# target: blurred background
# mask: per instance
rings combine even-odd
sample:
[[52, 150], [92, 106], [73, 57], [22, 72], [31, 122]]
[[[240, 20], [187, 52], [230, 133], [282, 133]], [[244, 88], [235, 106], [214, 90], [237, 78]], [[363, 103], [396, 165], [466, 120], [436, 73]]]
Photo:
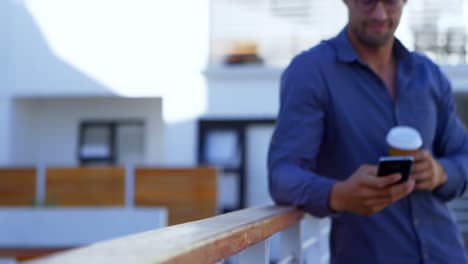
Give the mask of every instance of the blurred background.
[[[0, 0], [0, 207], [0, 258], [10, 262], [117, 236], [203, 218], [243, 208], [272, 203], [267, 190], [266, 154], [278, 107], [278, 84], [281, 73], [293, 56], [327, 38], [333, 37], [344, 27], [347, 20], [346, 8], [341, 0], [178, 0], [166, 1], [144, 0]], [[421, 52], [438, 62], [452, 83], [458, 114], [468, 124], [468, 0], [409, 0], [396, 35], [409, 49]], [[468, 230], [468, 200], [459, 199], [452, 205], [463, 233]], [[117, 218], [123, 222], [100, 233], [96, 227]], [[52, 235], [48, 229], [61, 223], [62, 227]], [[69, 222], [80, 217], [89, 221]]]

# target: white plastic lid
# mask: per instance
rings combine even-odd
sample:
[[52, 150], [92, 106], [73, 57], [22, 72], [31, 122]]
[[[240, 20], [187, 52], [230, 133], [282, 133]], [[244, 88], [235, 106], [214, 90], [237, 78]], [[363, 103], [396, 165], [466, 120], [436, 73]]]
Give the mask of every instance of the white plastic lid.
[[398, 149], [405, 150], [414, 150], [419, 149], [422, 145], [422, 139], [420, 133], [415, 129], [411, 127], [405, 126], [399, 126], [391, 129], [387, 135], [386, 139], [388, 144], [393, 147]]

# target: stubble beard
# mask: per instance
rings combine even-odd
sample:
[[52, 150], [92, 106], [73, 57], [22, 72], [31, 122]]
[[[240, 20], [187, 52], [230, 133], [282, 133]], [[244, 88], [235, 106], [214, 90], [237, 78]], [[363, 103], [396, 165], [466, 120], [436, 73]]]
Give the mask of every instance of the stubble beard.
[[390, 21], [386, 22], [388, 27], [388, 31], [382, 34], [368, 32], [364, 29], [367, 29], [367, 24], [363, 25], [364, 30], [355, 30], [355, 34], [360, 42], [364, 45], [370, 48], [378, 48], [384, 46], [390, 42], [393, 38], [396, 28], [393, 27], [394, 23]]

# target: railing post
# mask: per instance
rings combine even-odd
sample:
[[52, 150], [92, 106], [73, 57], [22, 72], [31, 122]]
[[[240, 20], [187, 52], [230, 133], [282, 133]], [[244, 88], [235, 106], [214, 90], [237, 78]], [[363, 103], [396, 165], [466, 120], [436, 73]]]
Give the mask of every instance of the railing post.
[[287, 228], [280, 232], [280, 248], [281, 246], [280, 255], [280, 259], [286, 259], [286, 263], [302, 264], [303, 254], [302, 250], [301, 233], [300, 222], [299, 222]]
[[127, 164], [125, 167], [125, 185], [124, 189], [125, 195], [125, 207], [130, 208], [132, 208], [134, 204], [134, 186], [135, 178], [134, 180], [135, 174], [135, 166], [131, 165], [132, 164]]
[[45, 206], [46, 204], [45, 197], [46, 199], [46, 165], [42, 163], [41, 163], [37, 165], [36, 170], [36, 195], [35, 204], [38, 206]]
[[238, 254], [238, 263], [241, 264], [261, 263], [268, 264], [269, 262], [269, 244], [268, 239], [266, 239], [245, 249]]

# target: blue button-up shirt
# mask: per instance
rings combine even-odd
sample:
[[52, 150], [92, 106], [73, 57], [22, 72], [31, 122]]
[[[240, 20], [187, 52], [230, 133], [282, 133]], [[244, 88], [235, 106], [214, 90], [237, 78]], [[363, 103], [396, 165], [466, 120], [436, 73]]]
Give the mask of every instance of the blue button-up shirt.
[[[268, 160], [270, 193], [277, 203], [298, 206], [314, 216], [333, 216], [330, 243], [332, 263], [466, 263], [462, 239], [446, 202], [461, 195], [466, 190], [468, 171], [468, 139], [466, 130], [455, 114], [450, 83], [437, 66], [424, 56], [410, 52], [396, 39], [393, 50], [397, 61], [396, 100], [392, 99], [384, 83], [358, 56], [351, 46], [345, 28], [338, 36], [296, 56], [284, 72], [281, 81], [280, 108], [275, 131], [271, 142]], [[414, 127], [422, 134], [423, 148], [429, 150], [440, 163], [449, 177], [447, 182], [433, 191], [414, 191], [408, 196], [390, 205], [378, 213], [370, 216], [363, 216], [347, 212], [333, 215], [327, 205], [330, 191], [335, 182], [344, 180], [354, 173], [362, 164], [377, 164], [379, 157], [387, 155], [386, 134], [393, 126], [404, 125]]]

